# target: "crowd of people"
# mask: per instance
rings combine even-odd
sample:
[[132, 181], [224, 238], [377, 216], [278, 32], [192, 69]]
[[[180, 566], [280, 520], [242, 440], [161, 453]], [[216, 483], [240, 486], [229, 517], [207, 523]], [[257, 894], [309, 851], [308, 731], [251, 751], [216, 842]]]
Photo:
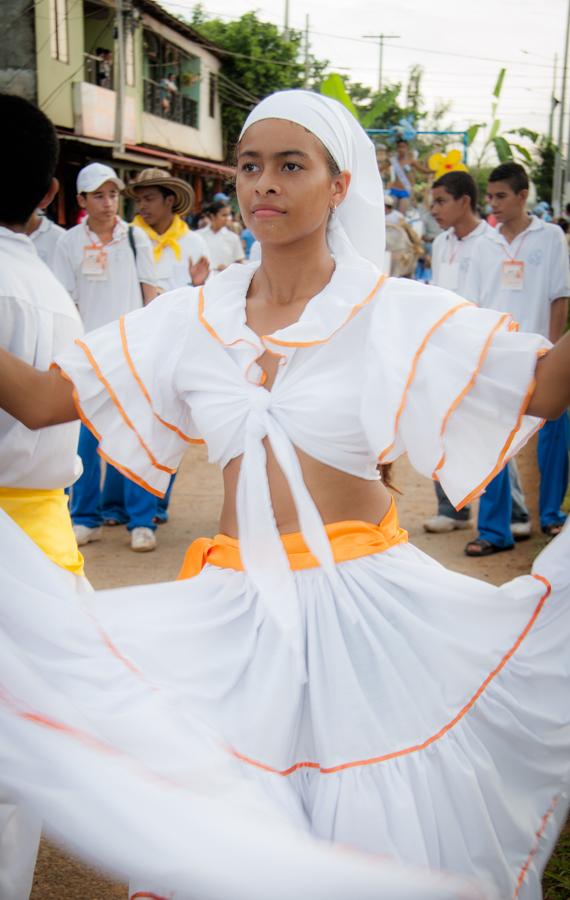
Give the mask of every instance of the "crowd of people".
[[[142, 170], [127, 186], [107, 164], [90, 163], [77, 176], [77, 198], [83, 220], [63, 233], [42, 215], [56, 194], [57, 133], [43, 112], [21, 98], [0, 93], [0, 116], [11, 123], [0, 156], [10, 176], [0, 197], [0, 472], [0, 894], [4, 900], [26, 900], [43, 823], [77, 852], [130, 880], [130, 898], [249, 900], [494, 900], [498, 897], [539, 900], [542, 872], [567, 815], [569, 800], [568, 633], [570, 629], [569, 531], [560, 507], [568, 476], [569, 334], [563, 335], [570, 293], [568, 254], [562, 229], [527, 213], [529, 181], [521, 165], [500, 165], [491, 173], [486, 191], [497, 227], [480, 220], [473, 178], [452, 172], [434, 182], [424, 208], [443, 228], [433, 242], [431, 286], [387, 275], [383, 233], [407, 214], [413, 165], [401, 147], [386, 205], [374, 146], [347, 109], [322, 95], [300, 90], [269, 95], [247, 115], [237, 149], [236, 193], [244, 228], [235, 234], [229, 197], [218, 197], [188, 226], [194, 196], [186, 183], [158, 169]], [[512, 457], [540, 427], [541, 527], [550, 541], [529, 574], [498, 587], [448, 570], [410, 544], [386, 482], [386, 468], [405, 452], [418, 472], [436, 482], [438, 509], [430, 530], [465, 528], [471, 501], [480, 496], [479, 535], [465, 549], [474, 557], [509, 549], [529, 521]], [[104, 525], [127, 525], [133, 551], [153, 550], [177, 469], [193, 441], [205, 441], [225, 480], [219, 535], [198, 539], [187, 550], [179, 581], [99, 592], [90, 590], [78, 546], [100, 538]], [[132, 224], [118, 216], [121, 193], [137, 204]]]

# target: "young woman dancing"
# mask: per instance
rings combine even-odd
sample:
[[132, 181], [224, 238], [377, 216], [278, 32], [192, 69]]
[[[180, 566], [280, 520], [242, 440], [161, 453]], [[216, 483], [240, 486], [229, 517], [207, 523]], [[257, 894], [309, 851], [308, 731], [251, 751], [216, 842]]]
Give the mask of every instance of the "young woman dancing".
[[[125, 474], [157, 493], [164, 492], [189, 443], [203, 439], [226, 484], [219, 535], [191, 545], [178, 582], [94, 593], [79, 609], [21, 535], [0, 521], [4, 565], [1, 606], [6, 652], [0, 653], [4, 780], [84, 853], [89, 841], [98, 860], [143, 876], [132, 897], [288, 896], [419, 897], [433, 886], [427, 877], [406, 895], [372, 880], [381, 867], [344, 852], [329, 856], [305, 836], [492, 883], [501, 897], [540, 898], [540, 874], [567, 811], [570, 593], [568, 529], [538, 557], [533, 574], [498, 587], [446, 570], [410, 544], [376, 468], [406, 452], [419, 472], [438, 479], [457, 506], [474, 498], [547, 417], [556, 417], [570, 401], [569, 338], [552, 348], [541, 336], [518, 334], [509, 316], [477, 308], [450, 292], [382, 276], [384, 206], [373, 146], [355, 120], [336, 102], [305, 91], [277, 93], [261, 102], [247, 118], [237, 149], [237, 191], [243, 220], [262, 244], [262, 263], [234, 265], [199, 289], [182, 288], [76, 343], [46, 374], [1, 354], [0, 404], [32, 429], [80, 417], [98, 438], [102, 455]], [[433, 896], [448, 897], [449, 883], [440, 880]], [[281, 881], [286, 857], [293, 881]], [[42, 785], [42, 765], [54, 786]]]

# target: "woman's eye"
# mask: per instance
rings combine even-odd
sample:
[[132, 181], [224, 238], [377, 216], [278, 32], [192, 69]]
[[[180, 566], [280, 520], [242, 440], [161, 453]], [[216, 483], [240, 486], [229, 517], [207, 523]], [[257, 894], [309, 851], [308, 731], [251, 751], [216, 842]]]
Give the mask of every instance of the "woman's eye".
[[287, 171], [291, 172], [299, 170], [301, 170], [302, 167], [298, 164], [294, 162], [286, 162], [284, 165], [284, 169]]
[[255, 164], [251, 162], [247, 162], [242, 164], [241, 169], [242, 172], [252, 172], [256, 170], [257, 168], [256, 164]]

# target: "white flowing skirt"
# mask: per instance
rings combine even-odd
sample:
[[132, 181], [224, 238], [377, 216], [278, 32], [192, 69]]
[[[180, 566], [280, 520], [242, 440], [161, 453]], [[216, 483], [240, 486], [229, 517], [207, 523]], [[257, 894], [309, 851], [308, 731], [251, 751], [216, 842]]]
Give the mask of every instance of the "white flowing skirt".
[[436, 868], [495, 886], [499, 898], [539, 899], [542, 870], [566, 815], [570, 748], [570, 528], [538, 557], [533, 573], [498, 588], [446, 569], [409, 544], [337, 565], [347, 590], [340, 601], [320, 568], [294, 573], [305, 632], [307, 682], [301, 683], [295, 662], [244, 573], [209, 566], [189, 581], [95, 592], [78, 597], [26, 537], [2, 515], [0, 537], [4, 557], [0, 583], [0, 779], [3, 790], [41, 814], [50, 829], [76, 851], [168, 898], [305, 899], [492, 897], [494, 891], [424, 872]]

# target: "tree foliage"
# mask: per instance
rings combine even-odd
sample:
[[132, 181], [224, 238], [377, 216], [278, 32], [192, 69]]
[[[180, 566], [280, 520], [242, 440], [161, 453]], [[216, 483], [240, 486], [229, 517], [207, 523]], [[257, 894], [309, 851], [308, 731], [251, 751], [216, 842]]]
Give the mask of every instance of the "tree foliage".
[[301, 58], [302, 32], [290, 29], [286, 37], [275, 24], [261, 21], [255, 12], [246, 13], [236, 20], [224, 21], [217, 18], [208, 18], [202, 6], [198, 4], [192, 10], [191, 26], [206, 38], [228, 53], [223, 60], [218, 85], [222, 114], [222, 123], [227, 151], [231, 155], [247, 113], [261, 99], [274, 91], [303, 86], [307, 75], [310, 84], [319, 79], [328, 63], [309, 57], [309, 70], [306, 74], [304, 62]]

